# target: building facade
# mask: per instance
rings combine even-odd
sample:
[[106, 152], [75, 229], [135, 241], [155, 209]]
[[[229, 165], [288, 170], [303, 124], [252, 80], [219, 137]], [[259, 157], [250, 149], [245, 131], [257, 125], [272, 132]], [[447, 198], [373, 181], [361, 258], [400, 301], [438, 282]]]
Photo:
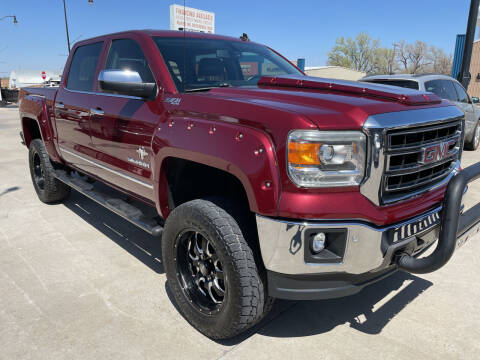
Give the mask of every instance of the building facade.
[[316, 67], [306, 67], [305, 72], [308, 76], [312, 76], [316, 77], [337, 79], [344, 80], [349, 80], [356, 81], [366, 76], [366, 73], [362, 72], [339, 66], [320, 66]]
[[480, 39], [474, 41], [472, 51], [471, 61], [470, 65], [470, 69], [471, 79], [467, 91], [470, 96], [480, 97]]

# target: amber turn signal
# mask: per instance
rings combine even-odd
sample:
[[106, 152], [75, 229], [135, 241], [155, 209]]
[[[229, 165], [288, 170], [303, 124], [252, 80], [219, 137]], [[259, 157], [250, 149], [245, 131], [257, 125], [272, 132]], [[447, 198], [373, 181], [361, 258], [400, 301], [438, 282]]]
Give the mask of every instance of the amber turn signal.
[[293, 142], [289, 142], [288, 147], [288, 160], [290, 164], [303, 165], [320, 165], [319, 154], [318, 156], [319, 150], [322, 144], [320, 143], [309, 143]]

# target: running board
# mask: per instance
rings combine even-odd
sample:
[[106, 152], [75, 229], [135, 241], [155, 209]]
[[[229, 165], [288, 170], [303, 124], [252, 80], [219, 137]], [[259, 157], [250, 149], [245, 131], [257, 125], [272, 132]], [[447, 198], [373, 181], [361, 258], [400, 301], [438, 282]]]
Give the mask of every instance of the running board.
[[93, 184], [86, 182], [80, 178], [71, 176], [65, 170], [56, 170], [56, 175], [57, 179], [99, 204], [135, 225], [153, 236], [158, 237], [163, 233], [163, 228], [155, 219], [146, 217], [141, 210], [120, 199], [111, 197], [98, 191], [94, 190]]

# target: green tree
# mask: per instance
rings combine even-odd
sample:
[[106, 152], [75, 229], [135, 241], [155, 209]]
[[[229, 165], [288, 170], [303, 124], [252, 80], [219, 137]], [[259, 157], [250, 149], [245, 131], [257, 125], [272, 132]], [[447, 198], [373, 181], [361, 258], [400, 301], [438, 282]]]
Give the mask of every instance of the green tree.
[[359, 33], [354, 39], [350, 38], [345, 39], [344, 37], [337, 38], [335, 45], [331, 51], [327, 54], [328, 58], [327, 63], [329, 65], [341, 66], [368, 73], [374, 72], [376, 67], [375, 54], [379, 47], [380, 41], [379, 39], [372, 39], [367, 33]]
[[394, 74], [397, 67], [397, 63], [395, 57], [395, 53], [393, 49], [385, 48], [378, 48], [375, 52], [375, 60], [374, 73], [379, 74]]

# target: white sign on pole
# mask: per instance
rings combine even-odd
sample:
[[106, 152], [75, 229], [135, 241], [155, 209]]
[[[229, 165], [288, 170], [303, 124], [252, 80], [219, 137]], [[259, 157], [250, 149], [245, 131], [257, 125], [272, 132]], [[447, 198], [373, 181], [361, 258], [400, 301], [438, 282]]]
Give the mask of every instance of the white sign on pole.
[[214, 27], [215, 13], [188, 7], [183, 7], [182, 5], [172, 4], [170, 7], [170, 30], [182, 30], [209, 33], [214, 33]]

